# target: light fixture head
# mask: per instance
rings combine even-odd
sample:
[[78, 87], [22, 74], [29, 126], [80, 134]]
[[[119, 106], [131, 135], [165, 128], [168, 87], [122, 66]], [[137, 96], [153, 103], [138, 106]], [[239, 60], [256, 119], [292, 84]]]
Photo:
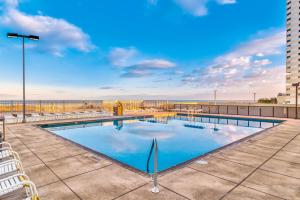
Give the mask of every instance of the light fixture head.
[[30, 35], [27, 37], [31, 40], [39, 40], [39, 36], [31, 35]]
[[20, 36], [16, 33], [7, 33], [7, 37], [10, 38], [16, 38]]

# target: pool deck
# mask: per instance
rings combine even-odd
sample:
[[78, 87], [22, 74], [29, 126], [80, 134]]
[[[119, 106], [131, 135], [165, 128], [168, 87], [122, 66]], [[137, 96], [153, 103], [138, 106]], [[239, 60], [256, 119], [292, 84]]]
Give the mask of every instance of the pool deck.
[[[289, 120], [280, 125], [266, 130], [251, 138], [208, 155], [202, 159], [208, 161], [208, 165], [201, 165], [194, 162], [159, 176], [158, 180], [160, 193], [156, 194], [151, 193], [152, 182], [150, 177], [137, 173], [105, 158], [91, 152], [37, 127], [32, 124], [16, 124], [7, 126], [7, 141], [11, 143], [14, 150], [19, 153], [26, 172], [37, 186], [41, 199], [54, 200], [76, 200], [80, 199], [89, 200], [104, 200], [108, 199], [129, 200], [139, 199], [143, 200], [170, 199], [174, 200], [195, 199], [208, 200], [223, 199], [229, 200], [266, 199], [270, 200], [289, 199], [300, 199], [300, 120]], [[1, 199], [8, 200], [20, 199], [21, 192]]]

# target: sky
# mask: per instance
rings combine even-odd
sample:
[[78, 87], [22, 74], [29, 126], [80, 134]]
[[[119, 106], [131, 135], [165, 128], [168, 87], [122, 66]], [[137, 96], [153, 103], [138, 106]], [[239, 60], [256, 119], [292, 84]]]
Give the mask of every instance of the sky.
[[21, 39], [6, 38], [6, 32], [39, 35], [40, 41], [26, 41], [26, 93], [28, 99], [153, 99], [208, 100], [213, 99], [215, 89], [217, 91], [217, 98], [221, 100], [251, 100], [255, 91], [258, 98], [275, 96], [280, 92], [285, 92], [285, 1], [263, 0], [126, 0], [77, 0], [69, 1], [53, 0], [49, 1], [39, 0], [0, 0], [0, 99], [22, 99], [22, 56]]

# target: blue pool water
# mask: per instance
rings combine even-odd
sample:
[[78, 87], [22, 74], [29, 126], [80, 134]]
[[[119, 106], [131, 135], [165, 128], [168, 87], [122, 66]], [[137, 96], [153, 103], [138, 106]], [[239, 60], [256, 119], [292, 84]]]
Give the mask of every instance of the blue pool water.
[[[82, 122], [75, 124], [70, 124], [44, 125], [42, 127], [56, 134], [95, 151], [103, 154], [129, 166], [147, 173], [147, 162], [153, 139], [156, 138], [158, 142], [158, 170], [162, 171], [187, 161], [248, 136], [278, 124], [282, 121], [270, 121], [250, 120], [230, 118], [195, 117], [193, 118], [182, 116], [164, 118], [155, 118], [135, 119], [112, 121]], [[149, 164], [150, 174], [153, 170], [153, 155], [151, 155]]]

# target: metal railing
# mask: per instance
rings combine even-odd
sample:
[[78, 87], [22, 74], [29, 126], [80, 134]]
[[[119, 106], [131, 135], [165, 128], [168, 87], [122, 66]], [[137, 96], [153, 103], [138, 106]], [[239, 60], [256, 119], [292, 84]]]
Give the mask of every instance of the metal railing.
[[[281, 118], [296, 118], [296, 107], [291, 105], [249, 105], [245, 104], [235, 105], [226, 105], [222, 104], [218, 105], [214, 105], [192, 104], [172, 104], [174, 105], [169, 105], [169, 111], [173, 111], [184, 112], [188, 113], [194, 111], [195, 114], [200, 108], [202, 113], [213, 114], [237, 115], [250, 116], [268, 117]], [[298, 112], [300, 112], [300, 108], [298, 106]]]
[[[59, 113], [68, 112], [79, 111], [98, 110], [102, 109], [103, 100], [84, 100], [86, 101], [78, 100], [27, 100], [25, 104], [26, 113]], [[23, 109], [22, 107], [23, 103], [21, 100], [1, 100], [0, 103], [0, 113], [21, 113]]]
[[152, 176], [153, 182], [153, 188], [150, 190], [154, 193], [159, 193], [158, 182], [157, 180], [158, 176], [158, 145], [157, 140], [155, 137], [152, 141], [151, 147], [150, 150], [147, 161], [147, 173], [150, 173], [149, 167], [150, 159], [152, 155], [154, 149], [154, 168]]
[[[79, 111], [99, 110], [112, 111], [115, 101], [93, 100], [26, 100], [25, 105], [26, 113], [59, 113]], [[167, 109], [167, 101], [163, 101], [155, 100], [151, 101], [147, 100], [143, 101], [144, 100], [122, 100], [121, 102], [125, 110], [134, 110], [154, 108], [159, 109]], [[0, 115], [4, 113], [21, 113], [23, 109], [23, 100], [0, 100]]]
[[[253, 116], [287, 118], [296, 118], [296, 107], [293, 105], [270, 105], [238, 103], [224, 104], [218, 103], [216, 106], [209, 103], [197, 102], [199, 103], [177, 103], [173, 101], [147, 100], [126, 100], [122, 101], [125, 112], [127, 110], [145, 110], [154, 108], [155, 110], [168, 111], [178, 110], [181, 112], [187, 112], [188, 109], [190, 113], [192, 113], [201, 109], [203, 113], [212, 114], [221, 114], [236, 115]], [[102, 110], [112, 112], [115, 101], [91, 100], [28, 100], [26, 103], [26, 113], [60, 113], [71, 112], [94, 111], [98, 111]], [[6, 113], [22, 113], [22, 100], [0, 100], [0, 116]], [[300, 108], [298, 108], [298, 112], [300, 113]]]
[[[204, 123], [214, 124], [233, 125], [243, 127], [259, 128], [263, 128], [263, 121], [259, 120], [246, 120], [242, 118], [241, 119], [237, 119], [231, 118], [233, 119], [228, 118], [210, 117], [200, 117], [196, 116], [188, 117], [187, 114], [177, 114], [179, 115], [173, 117], [169, 117], [169, 119], [177, 119], [188, 122], [193, 122], [193, 123], [197, 122]], [[194, 125], [186, 124], [186, 127], [191, 128], [198, 128], [203, 129], [204, 127], [196, 125]], [[277, 123], [277, 121], [273, 121], [273, 122], [270, 121], [267, 123], [273, 126], [274, 126], [280, 122], [280, 120], [279, 119]]]
[[155, 142], [153, 138], [151, 146], [147, 160], [146, 169], [147, 173], [150, 173], [150, 171], [149, 167], [150, 161], [153, 151]]

